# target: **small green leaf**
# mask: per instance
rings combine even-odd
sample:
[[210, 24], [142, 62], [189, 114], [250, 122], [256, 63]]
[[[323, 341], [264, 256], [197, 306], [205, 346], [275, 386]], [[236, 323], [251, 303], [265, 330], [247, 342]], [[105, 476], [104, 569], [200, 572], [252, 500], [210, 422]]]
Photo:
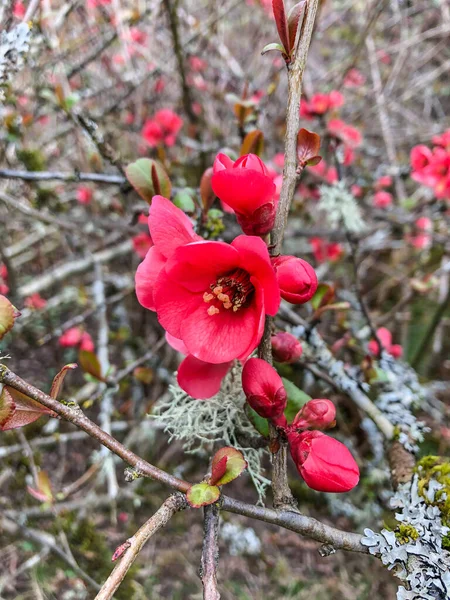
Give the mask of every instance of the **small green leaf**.
[[212, 504], [218, 500], [220, 496], [220, 489], [216, 486], [212, 486], [206, 483], [199, 483], [191, 486], [187, 492], [186, 497], [189, 504], [194, 508], [199, 508], [207, 505]]
[[226, 468], [222, 476], [214, 478], [215, 485], [220, 486], [229, 483], [238, 477], [247, 467], [247, 463], [240, 451], [231, 447], [226, 447], [219, 450], [215, 455], [212, 462], [212, 473], [218, 468], [220, 468], [219, 465], [223, 465], [222, 458], [227, 457]]
[[270, 43], [265, 46], [261, 52], [261, 56], [271, 51], [278, 51], [285, 55], [287, 54], [284, 47], [281, 44], [277, 43]]
[[185, 190], [181, 190], [174, 195], [173, 201], [174, 205], [182, 210], [187, 213], [195, 213], [196, 207], [193, 199], [191, 195]]
[[283, 383], [288, 397], [287, 405], [284, 413], [288, 422], [288, 423], [292, 422], [295, 416], [298, 412], [311, 398], [311, 397], [301, 390], [293, 383], [289, 380], [285, 378], [282, 378]]
[[250, 421], [257, 431], [264, 437], [269, 438], [269, 424], [267, 419], [265, 419], [259, 415], [246, 403], [245, 410]]
[[141, 158], [127, 166], [125, 170], [127, 178], [130, 183], [141, 197], [150, 204], [154, 195], [159, 194], [169, 199], [171, 194], [171, 182], [162, 164], [155, 160], [146, 158]]
[[316, 310], [320, 307], [330, 303], [333, 299], [335, 294], [334, 288], [328, 284], [324, 283], [320, 283], [318, 287], [316, 292], [311, 300], [312, 307]]

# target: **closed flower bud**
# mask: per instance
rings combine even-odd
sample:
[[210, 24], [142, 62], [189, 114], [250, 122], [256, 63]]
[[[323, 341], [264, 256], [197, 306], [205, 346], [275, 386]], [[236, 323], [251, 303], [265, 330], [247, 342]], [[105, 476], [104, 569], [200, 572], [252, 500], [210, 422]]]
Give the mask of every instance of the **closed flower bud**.
[[279, 256], [272, 261], [275, 268], [282, 298], [293, 304], [302, 304], [308, 302], [313, 296], [317, 289], [318, 283], [316, 274], [312, 266], [304, 260], [293, 256]]
[[276, 187], [268, 173], [267, 167], [259, 157], [253, 154], [244, 155], [234, 162], [227, 155], [220, 154], [216, 157], [213, 167], [213, 175], [211, 181], [212, 188], [219, 199], [235, 212], [237, 219], [245, 234], [249, 235], [262, 236], [270, 232], [274, 225], [276, 213]]
[[297, 414], [293, 422], [293, 427], [297, 430], [302, 430], [311, 428], [320, 429], [326, 429], [335, 425], [336, 411], [334, 404], [329, 399], [313, 399], [306, 403]]
[[288, 438], [291, 454], [299, 473], [310, 488], [319, 491], [334, 493], [347, 492], [356, 486], [359, 480], [359, 468], [348, 449], [340, 442], [319, 431], [309, 431], [301, 433], [293, 432], [288, 434]]
[[271, 337], [272, 352], [274, 360], [281, 363], [294, 363], [299, 359], [303, 351], [301, 344], [295, 336], [287, 332], [280, 332]]
[[245, 363], [242, 374], [242, 386], [247, 399], [248, 404], [263, 418], [278, 420], [277, 418], [283, 413], [286, 406], [287, 395], [284, 387], [281, 378], [273, 367], [263, 360], [258, 358], [251, 358]]

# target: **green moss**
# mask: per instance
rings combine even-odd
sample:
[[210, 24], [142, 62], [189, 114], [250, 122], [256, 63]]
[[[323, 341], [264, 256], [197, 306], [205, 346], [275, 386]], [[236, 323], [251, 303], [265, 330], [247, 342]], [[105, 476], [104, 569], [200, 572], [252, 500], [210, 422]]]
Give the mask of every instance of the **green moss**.
[[[428, 505], [436, 506], [440, 509], [442, 522], [444, 526], [450, 527], [450, 462], [443, 457], [430, 455], [424, 457], [417, 463], [416, 470], [419, 476], [418, 489], [419, 493]], [[426, 493], [431, 479], [434, 479], [443, 485], [442, 489], [436, 492], [434, 501], [430, 502]], [[450, 544], [450, 540], [447, 540], [447, 544]]]
[[442, 547], [447, 550], [450, 551], [450, 533], [449, 533], [443, 537], [442, 543]]
[[411, 541], [411, 540], [415, 540], [419, 538], [419, 533], [412, 525], [400, 523], [395, 531], [395, 535], [400, 544], [405, 544]]

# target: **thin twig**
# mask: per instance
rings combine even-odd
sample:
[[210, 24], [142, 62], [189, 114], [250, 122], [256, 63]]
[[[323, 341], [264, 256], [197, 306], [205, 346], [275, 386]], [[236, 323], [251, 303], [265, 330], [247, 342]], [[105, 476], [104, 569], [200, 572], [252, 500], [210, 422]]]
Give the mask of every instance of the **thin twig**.
[[90, 182], [121, 185], [127, 182], [125, 177], [118, 175], [100, 173], [70, 172], [63, 172], [57, 171], [53, 172], [45, 171], [28, 171], [8, 169], [0, 169], [0, 178], [9, 179], [19, 179], [25, 181], [49, 181], [54, 180], [68, 182]]
[[122, 582], [130, 568], [145, 544], [156, 532], [166, 525], [175, 513], [186, 508], [187, 504], [185, 497], [180, 494], [176, 494], [168, 498], [157, 511], [138, 531], [135, 535], [126, 542], [128, 546], [117, 565], [95, 598], [95, 600], [110, 600]]
[[219, 556], [218, 540], [219, 524], [219, 507], [217, 503], [204, 507], [204, 534], [201, 561], [200, 574], [203, 586], [203, 596], [204, 600], [220, 600], [220, 595], [217, 584], [217, 568]]

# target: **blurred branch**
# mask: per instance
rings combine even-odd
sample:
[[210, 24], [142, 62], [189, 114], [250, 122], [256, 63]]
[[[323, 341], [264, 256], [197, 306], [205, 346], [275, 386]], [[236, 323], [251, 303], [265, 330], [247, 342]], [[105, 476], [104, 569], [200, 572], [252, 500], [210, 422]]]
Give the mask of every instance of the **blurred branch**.
[[106, 263], [120, 256], [128, 254], [132, 251], [133, 247], [131, 240], [127, 240], [110, 248], [105, 249], [84, 258], [68, 262], [61, 265], [23, 285], [18, 288], [18, 294], [23, 297], [27, 297], [34, 293], [39, 292], [50, 287], [59, 282], [65, 280], [69, 277], [86, 271], [93, 266], [94, 262]]
[[220, 600], [220, 594], [217, 585], [217, 568], [219, 556], [218, 538], [219, 526], [219, 507], [217, 503], [204, 507], [204, 534], [201, 561], [200, 574], [203, 586], [203, 596], [204, 600]]
[[187, 508], [187, 502], [184, 496], [180, 494], [175, 494], [166, 499], [166, 500], [154, 515], [138, 530], [136, 534], [124, 544], [128, 547], [119, 559], [120, 561], [115, 568], [95, 598], [95, 600], [110, 600], [120, 585], [145, 544], [156, 532], [166, 525], [175, 513]]
[[85, 181], [90, 182], [121, 185], [127, 182], [126, 177], [111, 174], [91, 173], [87, 173], [74, 171], [73, 173], [68, 172], [28, 171], [5, 169], [0, 169], [0, 178], [9, 179], [19, 179], [25, 181], [43, 181], [56, 180], [68, 182], [81, 182]]

